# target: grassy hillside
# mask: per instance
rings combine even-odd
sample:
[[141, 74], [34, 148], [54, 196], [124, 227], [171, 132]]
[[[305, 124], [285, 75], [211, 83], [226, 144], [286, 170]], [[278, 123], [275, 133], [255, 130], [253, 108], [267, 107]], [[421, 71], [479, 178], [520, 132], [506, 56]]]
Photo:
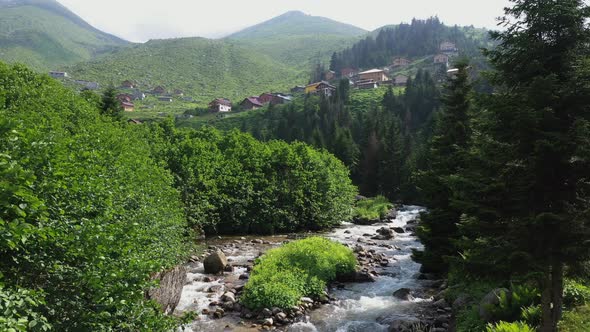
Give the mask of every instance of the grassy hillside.
[[195, 98], [198, 103], [204, 104], [217, 97], [226, 97], [236, 101], [249, 95], [256, 95], [269, 90], [287, 90], [294, 85], [305, 81], [297, 71], [277, 62], [262, 54], [239, 46], [227, 41], [212, 40], [201, 38], [180, 38], [182, 39], [156, 40], [120, 50], [112, 55], [66, 68], [73, 78], [100, 82], [104, 86], [112, 83], [117, 85], [126, 80], [135, 80], [141, 90], [150, 90], [159, 85], [171, 92], [176, 89], [182, 89], [186, 95]]
[[38, 70], [49, 70], [57, 67], [91, 59], [94, 56], [110, 52], [119, 47], [128, 44], [128, 42], [95, 29], [80, 18], [55, 1], [51, 0], [0, 0], [0, 59], [9, 62], [22, 62]]
[[352, 25], [337, 22], [326, 18], [307, 15], [301, 12], [294, 11], [285, 14], [226, 37], [231, 40], [238, 41], [245, 46], [262, 52], [283, 63], [300, 68], [306, 68], [319, 57], [323, 61], [327, 61], [334, 51], [338, 51], [352, 44], [368, 32]]

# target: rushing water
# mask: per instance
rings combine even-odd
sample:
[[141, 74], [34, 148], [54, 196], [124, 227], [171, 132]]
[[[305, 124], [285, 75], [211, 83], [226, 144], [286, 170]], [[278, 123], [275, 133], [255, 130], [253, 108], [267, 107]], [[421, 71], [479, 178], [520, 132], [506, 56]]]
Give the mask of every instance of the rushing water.
[[[337, 300], [311, 312], [304, 321], [289, 326], [285, 331], [294, 332], [356, 332], [367, 331], [376, 332], [387, 331], [389, 317], [413, 317], [417, 315], [416, 307], [422, 302], [430, 300], [418, 298], [412, 301], [403, 301], [391, 296], [393, 292], [401, 288], [408, 288], [416, 290], [423, 288], [422, 281], [417, 279], [420, 265], [411, 260], [412, 249], [421, 249], [421, 243], [409, 232], [396, 235], [393, 239], [384, 241], [376, 240], [377, 245], [360, 244], [367, 250], [372, 249], [388, 258], [391, 263], [386, 267], [374, 268], [380, 275], [375, 282], [345, 284], [344, 289], [332, 290], [331, 295]], [[186, 311], [201, 311], [209, 307], [210, 301], [217, 301], [223, 293], [224, 284], [239, 285], [245, 283], [238, 277], [247, 270], [243, 267], [236, 267], [232, 273], [226, 273], [221, 279], [208, 282], [204, 281], [203, 267], [201, 263], [193, 263], [189, 266], [188, 283], [184, 288], [181, 299], [176, 311], [180, 314]], [[384, 226], [393, 227], [406, 227], [409, 221], [415, 220], [423, 209], [415, 206], [405, 206], [400, 209], [395, 220], [386, 224], [382, 223], [369, 226], [346, 223], [337, 229], [322, 235], [353, 247], [358, 244], [358, 239], [369, 240], [365, 234], [375, 235], [378, 229]], [[263, 239], [267, 244], [250, 244], [252, 238], [244, 239], [230, 238], [216, 241], [211, 244], [222, 249], [234, 266], [246, 265], [264, 251], [285, 241], [285, 237], [268, 237]], [[211, 319], [205, 315], [201, 315], [198, 320], [189, 326], [185, 327], [185, 331], [202, 332], [232, 331], [258, 331], [247, 326], [239, 325], [239, 314], [235, 313], [218, 320]], [[212, 293], [211, 286], [217, 286]]]

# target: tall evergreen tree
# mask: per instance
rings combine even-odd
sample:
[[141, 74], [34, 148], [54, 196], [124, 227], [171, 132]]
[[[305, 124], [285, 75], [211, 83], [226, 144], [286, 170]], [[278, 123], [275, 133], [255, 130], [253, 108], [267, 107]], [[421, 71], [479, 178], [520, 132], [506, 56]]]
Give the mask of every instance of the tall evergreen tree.
[[100, 108], [101, 114], [105, 115], [110, 116], [116, 119], [121, 119], [123, 110], [121, 103], [118, 99], [117, 96], [118, 93], [115, 87], [111, 85], [104, 91], [101, 100]]
[[472, 94], [472, 88], [469, 81], [467, 62], [461, 62], [457, 64], [458, 73], [449, 79], [442, 100], [443, 106], [436, 119], [433, 136], [428, 145], [427, 163], [429, 168], [416, 174], [426, 204], [430, 210], [422, 215], [422, 223], [418, 230], [418, 235], [424, 245], [424, 250], [414, 252], [415, 258], [421, 263], [424, 272], [442, 273], [448, 269], [448, 263], [444, 257], [457, 255], [457, 251], [454, 246], [453, 241], [457, 236], [457, 226], [462, 212], [452, 205], [452, 192], [449, 182], [452, 177], [466, 166], [465, 154], [470, 138], [470, 114]]
[[576, 263], [587, 258], [590, 248], [588, 191], [590, 138], [590, 79], [588, 65], [590, 34], [587, 24], [590, 14], [589, 8], [580, 0], [511, 0], [514, 6], [506, 9], [505, 31], [492, 34], [499, 44], [496, 49], [486, 52], [496, 70], [490, 78], [496, 93], [483, 99], [484, 107], [471, 155], [471, 166], [463, 182], [462, 209], [471, 216], [462, 224], [470, 240], [463, 243], [463, 255], [488, 273], [536, 272], [542, 293], [542, 315], [541, 332], [556, 331], [562, 310], [564, 265]]

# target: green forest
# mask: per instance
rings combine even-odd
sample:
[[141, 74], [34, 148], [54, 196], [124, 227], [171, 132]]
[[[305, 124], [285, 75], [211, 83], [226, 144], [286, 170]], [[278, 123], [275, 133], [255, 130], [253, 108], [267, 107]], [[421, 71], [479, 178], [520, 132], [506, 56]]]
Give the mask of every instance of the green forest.
[[[98, 93], [72, 91], [61, 83], [21, 65], [0, 64], [0, 331], [172, 331], [192, 317], [167, 316], [156, 302], [147, 298], [145, 290], [158, 285], [153, 275], [184, 263], [201, 249], [200, 236], [297, 233], [331, 229], [362, 214], [383, 217], [392, 208], [390, 202], [424, 205], [416, 231], [424, 249], [414, 250], [412, 258], [421, 264], [421, 272], [445, 279], [449, 286], [443, 295], [448, 304], [477, 298], [477, 303], [461, 306], [453, 312], [455, 331], [518, 332], [590, 331], [590, 8], [581, 0], [512, 0], [501, 22], [502, 30], [490, 33], [490, 43], [481, 43], [481, 36], [456, 40], [468, 52], [452, 64], [456, 70], [442, 81], [428, 70], [418, 70], [405, 89], [388, 87], [367, 91], [353, 91], [348, 80], [341, 80], [333, 96], [298, 96], [290, 104], [276, 105], [197, 125], [168, 118], [136, 125], [126, 122], [113, 87]], [[242, 301], [250, 309], [294, 307], [303, 296], [320, 296], [337, 275], [355, 272], [357, 262], [352, 249], [323, 238], [312, 237], [271, 250], [256, 261]], [[433, 53], [441, 40], [469, 35], [456, 28], [444, 28], [436, 18], [393, 27], [333, 55], [332, 69], [350, 66], [379, 66], [393, 55], [421, 56]], [[481, 308], [478, 300], [493, 291], [497, 305]], [[359, 194], [373, 198], [354, 205]]]

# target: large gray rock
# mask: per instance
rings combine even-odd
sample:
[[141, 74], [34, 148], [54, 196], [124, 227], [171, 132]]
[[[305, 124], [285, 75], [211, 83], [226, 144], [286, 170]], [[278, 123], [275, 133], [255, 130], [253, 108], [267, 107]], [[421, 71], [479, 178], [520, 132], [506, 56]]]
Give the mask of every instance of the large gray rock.
[[379, 229], [376, 232], [386, 239], [390, 239], [394, 237], [394, 230], [391, 229], [387, 227], [383, 227]]
[[410, 332], [417, 331], [417, 328], [421, 327], [422, 323], [419, 319], [412, 317], [401, 317], [392, 321], [389, 326], [388, 331], [391, 332]]
[[407, 288], [402, 288], [400, 289], [399, 289], [393, 293], [393, 296], [401, 300], [408, 301], [410, 301], [414, 299], [413, 295], [412, 294], [412, 290], [411, 290]]
[[205, 273], [210, 274], [215, 274], [223, 272], [228, 263], [227, 259], [225, 255], [222, 251], [218, 251], [211, 254], [206, 258], [203, 263], [204, 265]]
[[453, 312], [457, 313], [458, 312], [469, 305], [471, 303], [472, 299], [470, 295], [465, 293], [459, 295], [452, 304], [452, 308]]
[[147, 292], [146, 297], [159, 303], [162, 309], [165, 314], [170, 314], [174, 311], [180, 300], [183, 287], [185, 283], [187, 271], [183, 266], [179, 266], [171, 270], [158, 273], [151, 278], [154, 280], [160, 280], [159, 287], [150, 289]]
[[499, 305], [500, 301], [500, 297], [502, 293], [506, 293], [510, 298], [511, 294], [509, 290], [505, 288], [498, 288], [491, 291], [485, 296], [483, 298], [480, 303], [479, 310], [479, 315], [482, 320], [489, 322], [493, 319], [492, 310]]

